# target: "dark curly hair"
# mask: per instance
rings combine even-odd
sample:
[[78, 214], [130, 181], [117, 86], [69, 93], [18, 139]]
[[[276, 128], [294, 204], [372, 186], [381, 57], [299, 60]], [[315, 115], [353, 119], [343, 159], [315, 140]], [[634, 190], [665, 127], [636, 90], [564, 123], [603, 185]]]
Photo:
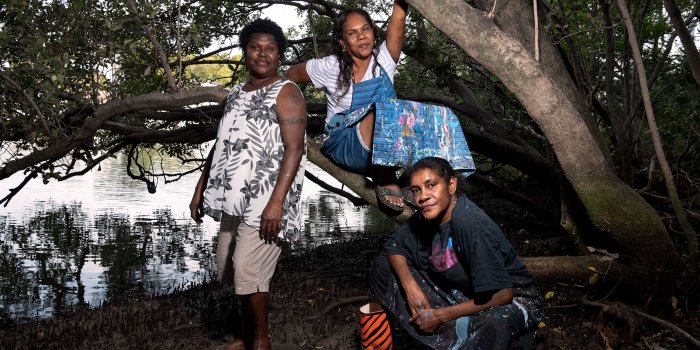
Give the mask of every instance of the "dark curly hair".
[[427, 157], [421, 159], [406, 169], [408, 180], [416, 172], [420, 170], [429, 169], [433, 171], [437, 176], [442, 178], [449, 183], [450, 178], [455, 177], [457, 180], [457, 192], [468, 193], [469, 191], [469, 186], [463, 173], [459, 171], [456, 171], [448, 161], [442, 158], [436, 157]]
[[[338, 76], [338, 89], [344, 93], [348, 91], [352, 80], [353, 64], [352, 58], [348, 52], [344, 50], [340, 44], [340, 40], [343, 39], [343, 27], [346, 22], [349, 15], [355, 13], [362, 15], [365, 18], [372, 28], [374, 35], [374, 48], [378, 44], [379, 37], [377, 28], [374, 24], [370, 16], [365, 10], [357, 8], [358, 9], [347, 9], [341, 12], [336, 18], [332, 30], [332, 54], [338, 58], [340, 68]], [[375, 59], [375, 63], [372, 69], [374, 71], [378, 64], [375, 50], [372, 50], [372, 54]]]
[[244, 55], [249, 42], [253, 34], [260, 33], [270, 34], [274, 36], [276, 42], [280, 53], [280, 59], [284, 58], [284, 53], [287, 47], [287, 40], [280, 26], [270, 19], [262, 19], [258, 18], [245, 25], [241, 30], [239, 36], [239, 45]]

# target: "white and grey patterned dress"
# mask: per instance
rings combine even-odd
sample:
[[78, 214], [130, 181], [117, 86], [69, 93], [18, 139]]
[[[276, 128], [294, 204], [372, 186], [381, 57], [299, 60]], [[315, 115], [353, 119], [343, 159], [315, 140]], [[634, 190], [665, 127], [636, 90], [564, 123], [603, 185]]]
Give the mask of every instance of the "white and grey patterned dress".
[[[276, 98], [284, 85], [294, 83], [287, 80], [281, 80], [260, 89], [248, 92], [242, 90], [243, 84], [236, 85], [229, 93], [223, 117], [220, 122], [208, 181], [204, 194], [203, 208], [206, 213], [218, 221], [224, 212], [230, 215], [241, 217], [246, 224], [256, 229], [260, 229], [261, 214], [266, 206], [274, 189], [285, 151], [276, 112]], [[305, 147], [300, 165], [283, 205], [281, 238], [290, 241], [296, 241], [300, 236], [301, 222], [300, 201], [306, 157]]]

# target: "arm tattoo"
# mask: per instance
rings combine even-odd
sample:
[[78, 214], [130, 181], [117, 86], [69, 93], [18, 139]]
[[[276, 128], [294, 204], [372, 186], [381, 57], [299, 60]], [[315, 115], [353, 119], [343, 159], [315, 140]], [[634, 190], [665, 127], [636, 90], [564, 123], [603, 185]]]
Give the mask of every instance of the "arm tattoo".
[[306, 118], [297, 118], [291, 117], [293, 118], [287, 118], [278, 120], [278, 121], [280, 125], [285, 124], [306, 124]]

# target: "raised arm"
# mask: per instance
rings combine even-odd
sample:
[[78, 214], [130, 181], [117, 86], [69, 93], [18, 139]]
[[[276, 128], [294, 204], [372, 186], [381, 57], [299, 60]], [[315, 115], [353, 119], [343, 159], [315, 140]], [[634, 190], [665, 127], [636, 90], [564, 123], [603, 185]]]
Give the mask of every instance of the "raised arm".
[[408, 6], [405, 0], [395, 0], [393, 5], [392, 14], [389, 20], [386, 35], [387, 48], [392, 58], [396, 62], [398, 62], [404, 42], [405, 36], [405, 28]]
[[312, 82], [307, 72], [306, 67], [306, 62], [304, 62], [291, 66], [286, 72], [286, 78], [298, 84], [301, 83], [307, 83]]
[[276, 183], [268, 203], [261, 216], [260, 229], [261, 238], [268, 242], [277, 241], [277, 235], [282, 228], [282, 208], [289, 189], [295, 179], [304, 151], [304, 139], [307, 120], [307, 113], [306, 106], [303, 96], [298, 88], [292, 84], [285, 84], [277, 97], [277, 116], [280, 127], [282, 140], [285, 152], [281, 164]]

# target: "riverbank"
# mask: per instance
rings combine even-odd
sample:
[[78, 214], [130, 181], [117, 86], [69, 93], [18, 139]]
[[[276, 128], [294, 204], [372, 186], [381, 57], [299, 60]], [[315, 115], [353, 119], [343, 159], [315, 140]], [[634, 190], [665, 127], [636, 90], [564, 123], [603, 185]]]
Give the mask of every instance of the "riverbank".
[[[0, 349], [213, 349], [231, 337], [231, 329], [235, 319], [230, 317], [230, 311], [236, 309], [237, 305], [232, 291], [214, 282], [207, 282], [201, 285], [185, 287], [166, 295], [116, 300], [99, 308], [79, 311], [47, 320], [0, 331]], [[275, 349], [358, 349], [357, 310], [367, 292], [367, 271], [387, 236], [371, 236], [331, 245], [325, 245], [299, 255], [283, 256], [272, 284], [270, 319], [270, 327]], [[606, 349], [599, 330], [598, 308], [582, 305], [580, 301], [586, 292], [584, 287], [561, 284], [552, 286], [538, 286], [543, 295], [552, 291], [556, 297], [550, 300], [547, 312], [546, 326], [540, 330], [538, 349]], [[668, 330], [646, 322], [639, 330], [643, 336], [637, 342], [620, 348], [625, 349], [659, 348], [672, 349], [687, 349], [686, 343]], [[395, 328], [395, 349], [426, 349]], [[697, 331], [697, 316], [695, 323], [689, 316], [684, 327]]]

